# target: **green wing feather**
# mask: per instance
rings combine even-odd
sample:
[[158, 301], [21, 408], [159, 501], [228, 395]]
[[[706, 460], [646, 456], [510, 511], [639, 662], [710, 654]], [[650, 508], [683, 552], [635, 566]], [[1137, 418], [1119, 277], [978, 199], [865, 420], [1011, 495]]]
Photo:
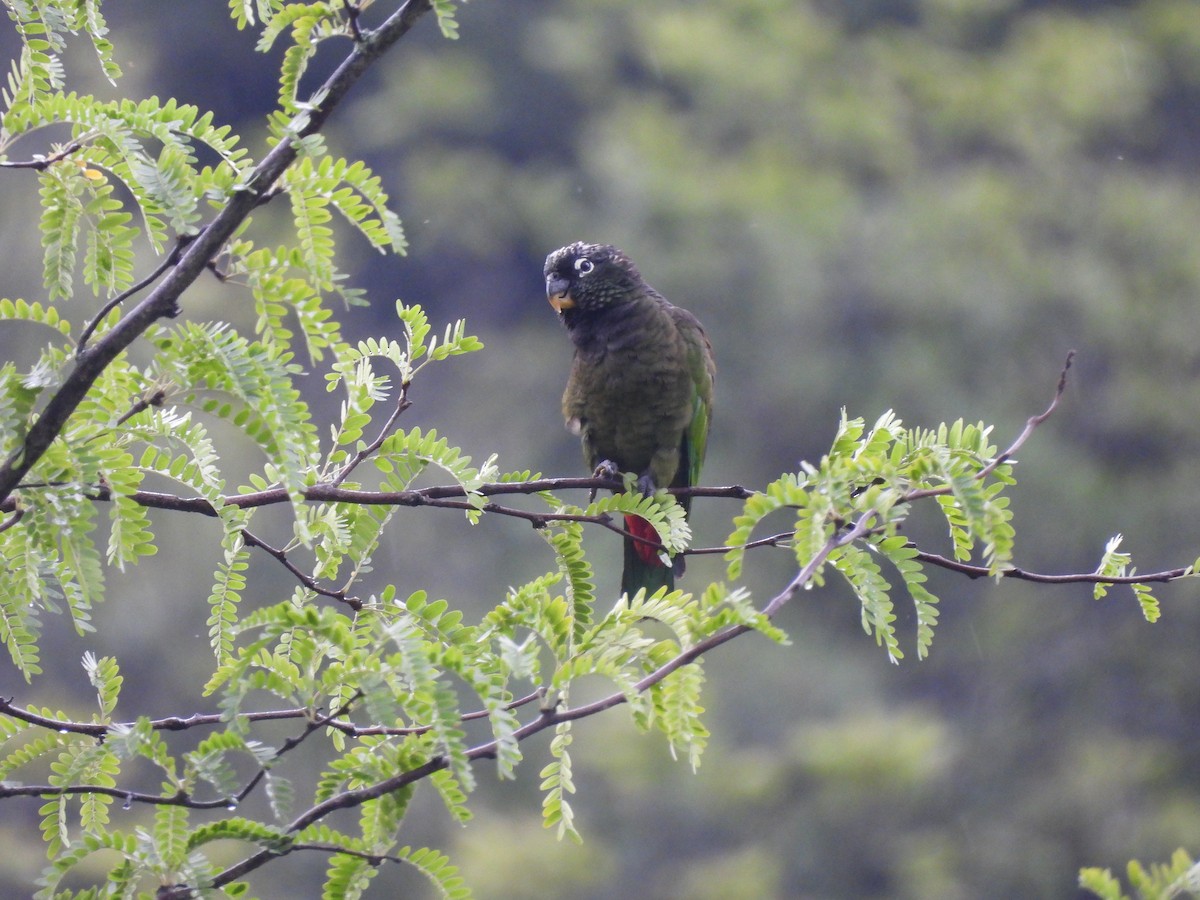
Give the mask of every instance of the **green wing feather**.
[[700, 473], [706, 453], [712, 413], [715, 366], [710, 343], [697, 319], [685, 310], [676, 307], [671, 310], [677, 326], [688, 347], [687, 363], [694, 389], [692, 401], [692, 416], [685, 437], [681, 470], [675, 481], [678, 486], [691, 486], [699, 483]]

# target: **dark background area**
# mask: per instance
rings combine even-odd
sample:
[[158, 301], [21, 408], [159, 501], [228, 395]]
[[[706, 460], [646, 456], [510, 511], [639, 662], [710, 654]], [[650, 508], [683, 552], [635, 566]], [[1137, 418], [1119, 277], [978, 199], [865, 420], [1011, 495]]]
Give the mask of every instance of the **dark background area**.
[[[423, 21], [336, 115], [326, 136], [337, 153], [366, 160], [382, 177], [411, 240], [407, 257], [381, 257], [347, 234], [341, 263], [374, 304], [344, 314], [349, 337], [394, 331], [394, 299], [424, 305], [436, 327], [463, 316], [488, 349], [432, 369], [416, 383], [405, 426], [434, 427], [479, 460], [498, 452], [500, 468], [582, 475], [578, 448], [558, 414], [571, 349], [541, 293], [545, 253], [577, 238], [619, 244], [648, 280], [707, 324], [719, 365], [715, 427], [704, 482], [758, 487], [829, 446], [842, 408], [869, 421], [892, 408], [910, 425], [986, 420], [1003, 446], [1049, 401], [1068, 349], [1079, 353], [1062, 406], [1020, 453], [1014, 497], [1019, 565], [1044, 572], [1090, 571], [1117, 532], [1143, 572], [1187, 564], [1196, 557], [1200, 259], [1200, 5], [1191, 0], [1020, 2], [1013, 0], [512, 1], [462, 6], [460, 41], [448, 42]], [[579, 847], [542, 830], [537, 783], [545, 742], [534, 738], [515, 785], [482, 772], [474, 823], [459, 830], [432, 796], [418, 797], [401, 840], [445, 846], [483, 897], [1057, 898], [1074, 896], [1077, 868], [1200, 850], [1200, 713], [1197, 587], [1189, 580], [1158, 589], [1164, 618], [1147, 625], [1130, 592], [981, 582], [932, 571], [943, 614], [930, 660], [914, 660], [911, 614], [897, 594], [908, 659], [895, 667], [861, 630], [857, 601], [837, 585], [802, 595], [781, 616], [791, 647], [742, 637], [707, 660], [710, 747], [696, 776], [657, 737], [636, 735], [622, 709], [579, 725], [575, 745]], [[90, 715], [93, 702], [79, 659], [85, 650], [117, 656], [126, 680], [120, 715], [203, 712], [208, 577], [220, 558], [215, 526], [158, 515], [161, 555], [126, 573], [112, 573], [96, 636], [76, 637], [65, 620], [46, 622], [48, 672], [29, 689], [12, 670], [0, 670], [0, 694]], [[68, 78], [99, 96], [171, 96], [213, 111], [260, 158], [282, 46], [263, 57], [227, 17], [227, 3], [128, 1], [106, 5], [125, 79], [108, 86], [82, 42], [68, 58]], [[474, 621], [514, 585], [552, 568], [552, 554], [523, 522], [487, 519], [473, 528], [453, 512], [400, 510], [372, 578], [447, 598]], [[1, 296], [42, 298], [33, 175], [7, 170], [0, 179]], [[44, 859], [35, 802], [6, 810], [1, 876], [14, 896], [26, 894]], [[186, 317], [253, 325], [249, 294], [209, 278], [184, 298]], [[252, 884], [262, 898], [310, 896], [323, 860], [285, 860]], [[785, 550], [755, 554], [747, 581], [763, 601], [788, 582], [793, 563]], [[723, 544], [736, 504], [719, 500], [695, 503], [697, 544]], [[274, 603], [292, 589], [284, 571], [265, 557], [251, 567], [253, 602]], [[600, 529], [590, 538], [603, 589], [616, 591], [619, 547]], [[425, 890], [392, 866], [377, 878], [378, 896]], [[719, 557], [690, 562], [686, 587], [722, 577]], [[0, 355], [21, 361], [29, 351], [18, 328], [3, 326]], [[315, 407], [335, 412], [317, 365], [309, 378]], [[100, 303], [83, 292], [63, 313], [80, 324]], [[256, 214], [260, 235], [285, 227], [285, 207]], [[944, 534], [927, 528], [928, 549], [946, 550]]]

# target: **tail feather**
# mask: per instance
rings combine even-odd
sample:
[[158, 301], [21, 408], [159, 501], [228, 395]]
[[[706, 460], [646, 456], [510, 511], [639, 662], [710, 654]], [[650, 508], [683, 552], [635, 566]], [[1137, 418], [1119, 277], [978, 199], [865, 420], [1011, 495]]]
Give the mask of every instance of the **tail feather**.
[[670, 564], [664, 562], [662, 545], [654, 528], [648, 521], [638, 516], [626, 515], [625, 528], [633, 537], [625, 537], [624, 542], [624, 563], [622, 575], [622, 591], [631, 597], [640, 589], [644, 588], [648, 596], [662, 586], [673, 591], [675, 576], [683, 573], [683, 557], [678, 557]]

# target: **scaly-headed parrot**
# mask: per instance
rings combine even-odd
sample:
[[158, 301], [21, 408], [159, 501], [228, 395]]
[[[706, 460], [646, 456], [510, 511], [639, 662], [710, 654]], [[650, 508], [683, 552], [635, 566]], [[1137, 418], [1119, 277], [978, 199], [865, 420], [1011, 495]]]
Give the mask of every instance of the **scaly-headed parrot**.
[[[631, 259], [613, 246], [577, 242], [550, 253], [544, 267], [547, 297], [567, 329], [576, 351], [561, 405], [568, 430], [580, 436], [587, 465], [600, 476], [632, 471], [638, 475], [637, 488], [648, 496], [658, 488], [696, 485], [704, 457], [711, 418], [715, 369], [711, 345], [700, 322], [689, 312], [673, 305], [644, 281]], [[641, 587], [649, 594], [661, 587], [673, 588], [675, 575], [683, 573], [683, 558], [668, 559], [652, 526], [639, 516], [625, 516], [625, 531], [639, 539], [625, 537], [622, 591], [631, 596]], [[678, 498], [688, 511], [689, 497]]]

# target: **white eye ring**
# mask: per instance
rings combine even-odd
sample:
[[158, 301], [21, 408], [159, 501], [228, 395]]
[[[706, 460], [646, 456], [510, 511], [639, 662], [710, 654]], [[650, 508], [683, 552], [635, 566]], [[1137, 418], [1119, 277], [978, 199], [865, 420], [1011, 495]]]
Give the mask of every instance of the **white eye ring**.
[[574, 266], [576, 272], [582, 275], [586, 275], [592, 272], [595, 267], [593, 262], [589, 259], [585, 257], [581, 257], [575, 261]]

